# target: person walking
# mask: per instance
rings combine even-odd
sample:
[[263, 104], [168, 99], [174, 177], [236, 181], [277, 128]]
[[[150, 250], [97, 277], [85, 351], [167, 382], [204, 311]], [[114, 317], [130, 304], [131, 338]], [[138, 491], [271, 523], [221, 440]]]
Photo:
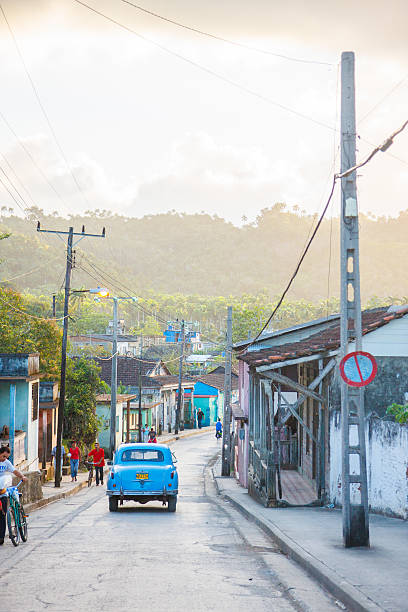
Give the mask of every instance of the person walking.
[[[51, 455], [53, 458], [54, 471], [56, 468], [56, 458], [57, 446], [54, 446], [51, 452]], [[62, 476], [62, 471], [63, 461], [65, 453], [65, 449], [63, 445], [61, 443], [61, 478]]]
[[143, 442], [146, 443], [149, 441], [149, 428], [147, 423], [146, 423], [142, 433], [143, 433]]
[[204, 416], [204, 412], [203, 412], [200, 407], [197, 413], [197, 417], [198, 427], [200, 430], [202, 427], [202, 423]]
[[[9, 446], [0, 446], [0, 477], [6, 473], [14, 474], [19, 478], [25, 482], [28, 479], [18, 470], [14, 466], [9, 460], [11, 452]], [[8, 496], [6, 491], [0, 495], [0, 545], [4, 545], [4, 541], [6, 526], [6, 520], [8, 504]]]
[[105, 465], [104, 456], [104, 450], [100, 448], [99, 442], [95, 442], [94, 448], [90, 451], [88, 456], [92, 458], [95, 469], [96, 483], [98, 487], [100, 482], [103, 486], [103, 469]]
[[152, 427], [149, 432], [149, 436], [148, 443], [157, 443], [156, 433], [153, 427]]
[[70, 464], [71, 470], [71, 482], [77, 481], [78, 468], [80, 459], [80, 450], [75, 441], [73, 440], [72, 445], [69, 449]]

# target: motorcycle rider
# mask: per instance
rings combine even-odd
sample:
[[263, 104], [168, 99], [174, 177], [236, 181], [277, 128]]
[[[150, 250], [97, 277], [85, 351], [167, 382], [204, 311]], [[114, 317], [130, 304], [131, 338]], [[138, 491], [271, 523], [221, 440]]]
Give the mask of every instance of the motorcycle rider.
[[216, 430], [215, 437], [217, 438], [221, 438], [222, 434], [222, 425], [221, 420], [219, 417], [216, 423]]

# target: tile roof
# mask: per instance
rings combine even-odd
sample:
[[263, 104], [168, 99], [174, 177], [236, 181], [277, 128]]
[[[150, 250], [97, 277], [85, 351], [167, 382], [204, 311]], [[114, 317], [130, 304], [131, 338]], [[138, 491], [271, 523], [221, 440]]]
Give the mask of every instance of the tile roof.
[[[109, 394], [100, 394], [96, 396], [96, 402], [99, 403], [110, 403], [111, 401], [111, 395]], [[137, 395], [127, 394], [117, 394], [117, 403], [124, 402], [128, 400], [131, 400], [137, 397]]]
[[[195, 377], [197, 381], [203, 382], [203, 383], [218, 389], [224, 392], [224, 385], [225, 381], [224, 374], [210, 373], [201, 375]], [[238, 389], [238, 378], [235, 376], [231, 376], [231, 389], [234, 390]]]
[[[161, 359], [148, 360], [150, 359], [135, 359], [123, 356], [118, 356], [117, 363], [117, 376], [118, 384], [133, 387], [138, 386], [139, 382], [139, 366], [141, 362], [142, 374], [142, 388], [159, 386], [152, 373], [157, 366], [161, 363]], [[105, 359], [93, 357], [93, 359], [102, 370], [100, 377], [108, 384], [111, 385], [111, 376], [112, 364], [110, 359]]]
[[[257, 367], [310, 355], [324, 351], [336, 349], [340, 347], [340, 323], [338, 322], [307, 338], [298, 341], [247, 353], [238, 356], [238, 358], [253, 366]], [[391, 311], [387, 307], [370, 310], [362, 312], [362, 325], [363, 335], [371, 332], [387, 324], [391, 321], [402, 317], [408, 313], [408, 305]]]
[[[179, 379], [178, 375], [158, 375], [151, 378], [156, 381], [159, 386], [172, 385], [178, 384]], [[182, 380], [183, 385], [190, 383], [194, 384], [194, 380], [191, 376], [187, 375], [183, 375]]]

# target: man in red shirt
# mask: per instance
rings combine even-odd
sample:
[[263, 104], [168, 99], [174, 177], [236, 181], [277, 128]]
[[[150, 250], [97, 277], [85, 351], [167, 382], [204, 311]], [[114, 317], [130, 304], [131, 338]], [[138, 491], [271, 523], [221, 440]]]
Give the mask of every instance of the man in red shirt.
[[96, 477], [96, 486], [98, 486], [100, 481], [103, 486], [103, 468], [105, 464], [104, 459], [104, 450], [100, 448], [99, 443], [95, 441], [95, 447], [90, 451], [89, 455], [92, 459], [95, 467]]
[[73, 441], [72, 446], [69, 450], [71, 473], [71, 481], [77, 481], [78, 465], [79, 465], [80, 455], [80, 450], [75, 441]]

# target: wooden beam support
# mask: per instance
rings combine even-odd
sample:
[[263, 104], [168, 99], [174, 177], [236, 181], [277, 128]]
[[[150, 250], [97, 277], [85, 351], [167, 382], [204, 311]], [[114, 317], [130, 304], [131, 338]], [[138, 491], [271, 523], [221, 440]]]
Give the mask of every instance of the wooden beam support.
[[264, 371], [261, 375], [278, 383], [282, 384], [296, 391], [302, 395], [310, 397], [321, 403], [326, 404], [325, 398], [319, 394], [283, 375], [275, 372], [270, 372]]

